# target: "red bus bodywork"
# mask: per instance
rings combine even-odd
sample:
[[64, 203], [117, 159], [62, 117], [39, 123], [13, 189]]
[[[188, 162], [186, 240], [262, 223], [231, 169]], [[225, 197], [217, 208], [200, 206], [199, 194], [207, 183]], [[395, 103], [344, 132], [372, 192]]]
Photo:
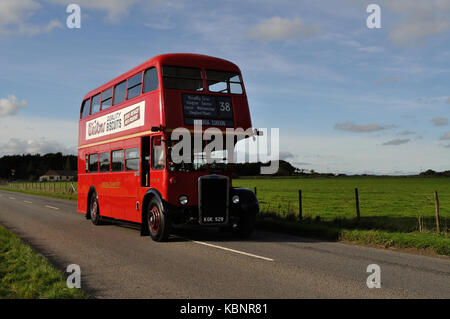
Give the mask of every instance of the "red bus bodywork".
[[[233, 107], [233, 127], [247, 129], [252, 128], [247, 98], [240, 70], [234, 63], [218, 58], [195, 54], [165, 54], [154, 57], [111, 81], [86, 94], [83, 101], [109, 89], [122, 82], [153, 67], [158, 71], [158, 88], [145, 94], [142, 85], [138, 96], [82, 118], [80, 110], [78, 145], [78, 212], [85, 214], [89, 212], [89, 195], [94, 188], [97, 193], [101, 216], [134, 222], [141, 223], [145, 204], [145, 196], [152, 190], [159, 194], [164, 201], [175, 207], [182, 207], [178, 199], [182, 195], [189, 197], [189, 207], [198, 207], [198, 189], [196, 185], [199, 177], [210, 174], [209, 170], [190, 172], [171, 172], [166, 168], [162, 170], [152, 170], [150, 163], [145, 183], [143, 176], [143, 161], [148, 161], [148, 158], [141, 158], [144, 152], [143, 143], [149, 143], [149, 138], [160, 135], [165, 141], [173, 129], [183, 127], [193, 130], [194, 126], [185, 124], [183, 108], [183, 94], [227, 97], [231, 99]], [[138, 147], [140, 156], [139, 169], [132, 171], [118, 171], [88, 172], [88, 156], [93, 154], [110, 153], [115, 150], [124, 150]], [[201, 69], [202, 74], [203, 88], [201, 92], [165, 88], [161, 66], [175, 66]], [[230, 71], [239, 74], [242, 84], [242, 94], [235, 94], [209, 91], [204, 70]], [[122, 116], [122, 130], [108, 132], [115, 118]], [[228, 177], [231, 188], [231, 169], [220, 174]], [[227, 127], [218, 127], [224, 131]], [[210, 126], [204, 125], [203, 130]]]

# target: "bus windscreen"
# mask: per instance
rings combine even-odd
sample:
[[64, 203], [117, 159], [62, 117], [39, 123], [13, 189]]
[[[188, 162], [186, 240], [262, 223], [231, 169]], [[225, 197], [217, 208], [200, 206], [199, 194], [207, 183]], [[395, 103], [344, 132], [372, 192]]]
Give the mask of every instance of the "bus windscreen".
[[164, 88], [169, 89], [173, 89], [195, 91], [203, 91], [203, 83], [201, 69], [197, 68], [180, 67], [172, 66], [163, 66], [162, 70], [163, 76]]

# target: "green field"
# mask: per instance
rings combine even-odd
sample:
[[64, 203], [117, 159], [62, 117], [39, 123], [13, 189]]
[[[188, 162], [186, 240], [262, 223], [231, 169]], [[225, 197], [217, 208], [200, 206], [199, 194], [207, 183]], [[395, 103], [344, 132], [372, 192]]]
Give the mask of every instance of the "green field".
[[441, 229], [446, 230], [446, 223], [450, 218], [450, 178], [390, 177], [340, 177], [336, 178], [257, 178], [236, 179], [233, 182], [233, 186], [244, 187], [252, 189], [257, 188], [257, 194], [263, 214], [277, 215], [282, 218], [294, 219], [298, 214], [298, 190], [302, 189], [303, 215], [305, 219], [319, 219], [325, 222], [341, 222], [350, 221], [356, 218], [355, 187], [359, 189], [359, 194], [361, 221], [360, 227], [374, 229], [382, 229], [390, 231], [409, 232], [419, 230], [419, 217], [421, 225], [421, 230], [433, 230], [436, 224], [435, 219], [435, 210], [434, 191], [438, 192], [440, 204]]

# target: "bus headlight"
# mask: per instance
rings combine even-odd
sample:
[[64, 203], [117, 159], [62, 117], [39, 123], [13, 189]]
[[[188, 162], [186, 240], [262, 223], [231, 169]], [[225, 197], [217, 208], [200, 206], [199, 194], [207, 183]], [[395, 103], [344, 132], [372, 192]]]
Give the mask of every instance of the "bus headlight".
[[234, 195], [232, 198], [233, 205], [234, 204], [238, 204], [240, 200], [238, 195]]
[[188, 197], [184, 195], [180, 196], [178, 199], [180, 204], [182, 205], [186, 205], [188, 202]]

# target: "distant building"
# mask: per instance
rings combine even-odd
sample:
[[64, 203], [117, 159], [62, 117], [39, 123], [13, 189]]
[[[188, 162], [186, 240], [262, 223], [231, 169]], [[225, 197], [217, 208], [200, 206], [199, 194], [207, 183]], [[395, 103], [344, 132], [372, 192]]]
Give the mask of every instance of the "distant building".
[[44, 175], [39, 177], [39, 181], [41, 182], [50, 181], [72, 181], [75, 179], [76, 173], [75, 171], [61, 170], [48, 170]]

